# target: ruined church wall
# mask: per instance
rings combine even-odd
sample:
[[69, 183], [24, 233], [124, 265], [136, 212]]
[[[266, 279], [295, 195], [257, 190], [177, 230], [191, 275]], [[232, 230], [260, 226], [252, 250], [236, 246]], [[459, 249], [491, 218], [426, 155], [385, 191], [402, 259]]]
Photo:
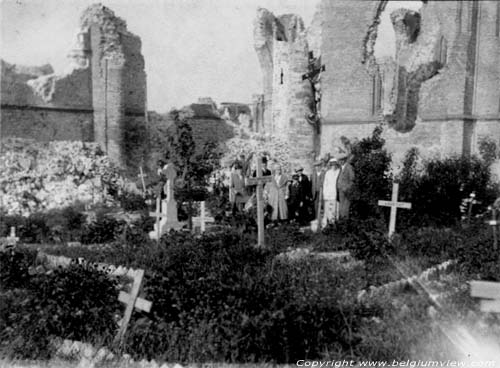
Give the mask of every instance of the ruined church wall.
[[478, 2], [479, 8], [479, 23], [477, 49], [478, 56], [477, 59], [476, 91], [474, 101], [474, 109], [473, 114], [480, 119], [496, 117], [497, 123], [500, 123], [500, 2], [496, 1], [483, 1]]
[[[415, 109], [418, 113], [413, 127], [404, 133], [385, 127], [384, 135], [388, 151], [392, 153], [395, 166], [399, 165], [405, 154], [411, 147], [416, 147], [424, 157], [439, 157], [472, 153], [477, 153], [478, 143], [486, 135], [498, 142], [500, 138], [500, 38], [499, 31], [500, 13], [498, 1], [475, 2], [469, 1], [433, 1], [425, 3], [421, 10], [422, 20], [420, 33], [415, 44], [406, 45], [399, 66], [412, 73], [422, 65], [442, 61], [442, 67], [421, 84]], [[379, 2], [371, 1], [353, 3], [344, 1], [324, 0], [322, 4], [322, 57], [327, 69], [322, 75], [322, 112], [324, 123], [322, 127], [321, 153], [332, 152], [335, 147], [340, 145], [339, 136], [361, 139], [371, 134], [379, 119], [376, 115], [377, 108], [371, 66], [362, 63], [361, 55], [366, 45], [363, 39], [373, 22]], [[383, 112], [387, 110], [386, 106], [390, 101], [393, 85], [390, 80], [384, 79]], [[382, 77], [392, 78], [398, 75], [391, 71], [391, 63], [381, 66]], [[403, 89], [396, 93], [406, 93]]]
[[[459, 155], [462, 153], [464, 140], [463, 141], [464, 121], [460, 120], [448, 121], [440, 121], [426, 122], [418, 121], [412, 131], [408, 133], [401, 133], [384, 125], [384, 130], [382, 136], [386, 141], [385, 147], [392, 157], [393, 167], [397, 170], [403, 160], [406, 153], [410, 149], [414, 147], [418, 149], [421, 156], [425, 158], [430, 158], [443, 157], [451, 155]], [[345, 136], [350, 140], [361, 139], [371, 136], [373, 131], [378, 124], [376, 123], [361, 124], [349, 124], [330, 126], [324, 127], [321, 139], [322, 154], [335, 152], [335, 148], [339, 146], [339, 136]]]
[[83, 110], [79, 111], [62, 109], [45, 109], [33, 107], [9, 107], [3, 106], [0, 112], [0, 122], [1, 120], [0, 134], [2, 138], [11, 137], [16, 137], [30, 139], [34, 139], [38, 141], [54, 141], [58, 140], [71, 141], [84, 141], [88, 142], [93, 141], [93, 115], [92, 110], [87, 111]]
[[321, 109], [321, 114], [324, 120], [329, 124], [353, 122], [373, 121], [372, 98], [373, 77], [369, 75], [367, 67], [362, 62], [362, 51], [364, 47], [364, 38], [375, 15], [378, 2], [372, 1], [353, 2], [348, 0], [326, 0], [322, 2], [321, 9], [323, 16], [321, 51], [322, 61], [325, 65], [326, 70], [321, 75], [322, 92]]
[[140, 51], [142, 46], [140, 38], [131, 34], [126, 34], [121, 39], [123, 47], [123, 52], [125, 59], [124, 70], [123, 88], [125, 99], [126, 113], [145, 114], [146, 106], [146, 82], [145, 63], [144, 58]]

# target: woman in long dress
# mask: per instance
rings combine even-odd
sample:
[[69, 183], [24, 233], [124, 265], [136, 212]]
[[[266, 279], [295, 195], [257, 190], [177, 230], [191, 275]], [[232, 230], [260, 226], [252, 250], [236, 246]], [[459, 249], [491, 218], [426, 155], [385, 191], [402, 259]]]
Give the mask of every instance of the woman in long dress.
[[329, 167], [324, 176], [323, 187], [324, 213], [322, 224], [322, 227], [324, 227], [329, 223], [335, 222], [338, 218], [339, 213], [339, 209], [337, 189], [337, 182], [340, 171], [340, 166], [335, 158], [329, 159]]
[[276, 165], [274, 169], [274, 173], [272, 175], [272, 180], [266, 184], [264, 189], [266, 195], [268, 199], [268, 204], [272, 207], [272, 211], [271, 218], [273, 221], [280, 220], [288, 220], [287, 198], [288, 200], [288, 177], [282, 173], [282, 169], [280, 165]]

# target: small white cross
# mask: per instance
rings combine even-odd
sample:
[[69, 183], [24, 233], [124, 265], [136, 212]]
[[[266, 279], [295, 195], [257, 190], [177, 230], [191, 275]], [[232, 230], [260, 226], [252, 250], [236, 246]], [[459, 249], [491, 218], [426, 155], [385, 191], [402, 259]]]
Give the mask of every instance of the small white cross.
[[202, 233], [205, 232], [207, 223], [212, 223], [216, 220], [212, 217], [206, 216], [205, 205], [205, 201], [200, 202], [200, 216], [198, 217], [194, 217], [192, 218], [193, 222], [193, 225], [200, 226], [200, 230]]
[[156, 219], [157, 238], [157, 242], [161, 241], [160, 240], [160, 219], [168, 216], [167, 215], [167, 214], [161, 212], [161, 206], [160, 208], [161, 200], [159, 196], [156, 201], [156, 211], [154, 212], [150, 212], [149, 215], [151, 217], [155, 217]]
[[393, 183], [392, 196], [391, 201], [378, 200], [378, 206], [384, 206], [391, 207], [390, 217], [389, 230], [388, 236], [391, 237], [395, 231], [396, 217], [397, 208], [411, 209], [411, 203], [405, 202], [397, 202], [398, 198], [399, 184], [397, 183]]
[[140, 177], [143, 189], [143, 194], [145, 197], [146, 193], [146, 188], [144, 178], [148, 176], [143, 173], [143, 169], [141, 165], [140, 167], [140, 174], [137, 176]]
[[491, 208], [492, 214], [492, 219], [486, 222], [491, 226], [492, 226], [494, 241], [494, 249], [496, 250], [498, 249], [498, 245], [497, 228], [499, 224], [499, 222], [497, 219], [496, 213], [496, 209], [495, 208]]
[[13, 225], [10, 229], [10, 233], [9, 237], [6, 238], [7, 241], [7, 245], [11, 245], [15, 246], [19, 240], [19, 237], [17, 237], [15, 232], [15, 228]]

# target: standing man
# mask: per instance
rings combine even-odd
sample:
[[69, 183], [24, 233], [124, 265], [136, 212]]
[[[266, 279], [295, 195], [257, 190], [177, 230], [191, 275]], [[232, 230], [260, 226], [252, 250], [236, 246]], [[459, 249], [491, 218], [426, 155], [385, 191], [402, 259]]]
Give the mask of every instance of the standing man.
[[288, 177], [282, 173], [282, 169], [280, 165], [277, 164], [274, 169], [274, 173], [272, 182], [266, 183], [264, 190], [268, 199], [268, 202], [272, 209], [271, 220], [276, 221], [282, 221], [288, 219], [288, 214], [287, 201], [289, 193], [288, 192]]
[[319, 160], [314, 164], [313, 168], [313, 172], [311, 176], [312, 198], [314, 205], [314, 210], [316, 218], [320, 218], [319, 217], [321, 210], [321, 202], [323, 199], [323, 184], [326, 168], [325, 162], [323, 160]]
[[339, 217], [343, 219], [349, 218], [349, 214], [352, 192], [354, 184], [355, 177], [354, 170], [352, 166], [348, 161], [348, 153], [343, 154], [339, 155], [338, 159], [341, 166], [341, 171], [338, 177], [337, 185], [339, 202]]
[[234, 164], [234, 169], [231, 173], [230, 179], [229, 196], [230, 202], [232, 205], [232, 209], [233, 213], [241, 211], [244, 205], [248, 199], [245, 188], [244, 177], [242, 173], [242, 164], [237, 160]]
[[331, 223], [335, 222], [338, 218], [339, 211], [338, 198], [338, 180], [340, 173], [340, 166], [336, 158], [331, 158], [328, 163], [328, 170], [325, 172], [323, 184], [324, 213], [321, 226], [324, 227], [330, 222]]
[[300, 189], [299, 178], [298, 174], [293, 174], [291, 181], [288, 187], [289, 196], [288, 201], [288, 219], [293, 220], [299, 221], [299, 213], [300, 197], [301, 197], [300, 193]]
[[303, 169], [304, 168], [300, 167], [295, 171], [298, 176], [300, 190], [299, 215], [298, 221], [301, 225], [305, 225], [308, 222], [313, 220], [312, 211], [312, 195], [311, 184], [308, 177], [303, 173]]

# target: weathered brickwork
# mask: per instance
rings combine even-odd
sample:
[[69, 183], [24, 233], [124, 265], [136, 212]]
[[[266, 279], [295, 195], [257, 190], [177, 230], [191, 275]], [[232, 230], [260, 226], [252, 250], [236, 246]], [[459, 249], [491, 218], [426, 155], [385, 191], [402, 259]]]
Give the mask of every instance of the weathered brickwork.
[[[136, 139], [145, 137], [146, 79], [140, 39], [127, 30], [125, 21], [115, 16], [111, 10], [97, 3], [86, 9], [82, 15], [74, 46], [69, 55], [69, 64], [67, 70], [61, 75], [54, 74], [50, 66], [35, 68], [19, 67], [2, 62], [1, 108], [2, 128], [2, 137], [14, 136], [42, 140], [81, 140], [98, 142], [114, 161], [130, 169], [134, 169], [144, 157], [136, 156], [144, 150], [131, 148], [141, 146], [144, 142]], [[133, 137], [134, 142], [128, 142], [129, 137]]]
[[[476, 153], [480, 138], [488, 136], [500, 143], [500, 22], [497, 1], [430, 1], [423, 3], [419, 12], [403, 9], [396, 10], [390, 15], [396, 37], [396, 54], [394, 58], [375, 59], [374, 50], [380, 18], [388, 1], [322, 0], [309, 28], [305, 47], [320, 55], [325, 68], [321, 75], [321, 134], [316, 153], [321, 155], [341, 145], [340, 136], [354, 139], [369, 136], [378, 123], [384, 122], [384, 137], [397, 167], [408, 148], [417, 147], [424, 157]], [[289, 142], [294, 145], [309, 141], [314, 132], [303, 130], [303, 136], [290, 136]], [[307, 103], [301, 96], [285, 101], [288, 106]], [[267, 127], [283, 123], [278, 112], [272, 122], [266, 121], [261, 125]], [[288, 109], [289, 119], [300, 118], [302, 111]], [[273, 90], [277, 88], [278, 71], [274, 65]], [[273, 112], [282, 101], [276, 101], [276, 96], [272, 93]], [[268, 75], [270, 70], [260, 59]], [[290, 130], [290, 124], [279, 127]], [[281, 55], [289, 60], [289, 55]], [[302, 74], [308, 70], [304, 66]]]
[[264, 106], [263, 110], [264, 124], [259, 124], [257, 119], [257, 126], [262, 126], [263, 130], [286, 139], [290, 145], [290, 161], [294, 167], [303, 166], [308, 172], [312, 168], [311, 164], [314, 158], [314, 130], [304, 117], [310, 112], [310, 105], [313, 98], [310, 83], [302, 78], [308, 66], [308, 45], [306, 31], [302, 19], [296, 15], [288, 14], [276, 17], [266, 9], [258, 9], [255, 24], [255, 46], [262, 68], [264, 76]]

